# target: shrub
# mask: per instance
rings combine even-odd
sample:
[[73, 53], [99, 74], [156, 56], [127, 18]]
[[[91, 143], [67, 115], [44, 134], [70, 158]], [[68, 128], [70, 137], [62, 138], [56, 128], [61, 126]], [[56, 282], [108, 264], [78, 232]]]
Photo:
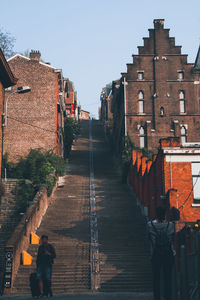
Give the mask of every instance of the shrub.
[[69, 157], [71, 150], [71, 148], [73, 144], [73, 142], [76, 138], [80, 132], [80, 126], [78, 122], [72, 118], [67, 117], [65, 120], [64, 129], [64, 155], [65, 159]]
[[[20, 212], [24, 212], [29, 202], [32, 201], [35, 195], [42, 185], [46, 186], [48, 196], [50, 196], [54, 187], [56, 182], [57, 176], [64, 176], [66, 169], [66, 164], [63, 158], [55, 154], [51, 151], [43, 152], [39, 149], [32, 149], [26, 158], [21, 158], [18, 163], [15, 164], [8, 161], [8, 154], [4, 155], [3, 163], [3, 167], [7, 169], [7, 177], [20, 179], [19, 184], [14, 192], [16, 195], [19, 208]], [[28, 184], [26, 180], [31, 181]]]

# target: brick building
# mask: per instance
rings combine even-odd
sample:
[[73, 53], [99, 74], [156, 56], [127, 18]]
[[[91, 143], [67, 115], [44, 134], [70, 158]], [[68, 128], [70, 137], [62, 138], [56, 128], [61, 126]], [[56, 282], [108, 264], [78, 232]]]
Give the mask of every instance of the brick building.
[[[126, 115], [122, 125], [137, 147], [152, 149], [155, 153], [159, 145], [159, 139], [163, 137], [180, 137], [181, 143], [190, 142], [200, 142], [200, 48], [195, 63], [188, 63], [186, 54], [181, 54], [181, 46], [175, 45], [175, 38], [169, 36], [169, 29], [164, 28], [164, 19], [156, 19], [154, 22], [154, 28], [149, 30], [149, 37], [144, 37], [144, 45], [138, 47], [139, 55], [133, 55], [133, 63], [127, 64], [127, 72], [122, 74], [118, 90], [114, 89], [113, 92], [117, 108], [113, 106], [113, 111], [118, 109], [122, 119]], [[124, 104], [126, 101], [126, 110], [124, 113]], [[118, 130], [120, 132], [124, 129]]]
[[133, 188], [146, 214], [151, 218], [155, 218], [155, 208], [159, 205], [165, 206], [168, 210], [168, 215], [170, 218], [170, 209], [173, 207], [179, 209], [181, 221], [190, 222], [196, 222], [200, 217], [200, 144], [197, 148], [192, 144], [186, 143], [184, 147], [180, 146], [179, 138], [160, 139], [160, 147], [157, 155], [154, 155], [152, 159], [144, 156], [136, 150], [133, 150], [132, 157], [132, 163], [130, 169], [129, 178], [130, 184]]
[[101, 104], [101, 108], [100, 117], [102, 122], [106, 122], [107, 121], [111, 118], [112, 118], [111, 110], [112, 92], [112, 84], [107, 84], [105, 88], [102, 89], [100, 98]]
[[90, 112], [80, 109], [80, 120], [89, 120], [90, 116]]
[[16, 161], [22, 156], [23, 157], [27, 155], [31, 148], [40, 148], [46, 150], [52, 150], [59, 155], [63, 155], [63, 134], [64, 112], [65, 108], [63, 95], [64, 87], [62, 72], [49, 64], [41, 61], [41, 55], [39, 51], [32, 51], [29, 58], [18, 54], [15, 55], [8, 60], [10, 66], [13, 72], [18, 79], [18, 86], [28, 86], [31, 88], [31, 92], [27, 94], [13, 94], [17, 88], [17, 86], [7, 93], [7, 99], [9, 99], [7, 105], [7, 114], [8, 116], [7, 125], [5, 128], [4, 145], [4, 153], [9, 153], [9, 160]]
[[65, 87], [65, 96], [66, 114], [67, 116], [73, 118], [78, 119], [78, 110], [77, 97], [77, 93], [74, 86], [73, 82], [68, 79], [64, 79]]
[[1, 176], [1, 167], [2, 161], [3, 141], [3, 134], [4, 134], [3, 130], [4, 128], [2, 122], [2, 117], [4, 113], [5, 93], [5, 89], [10, 87], [16, 84], [17, 83], [17, 79], [14, 76], [3, 54], [3, 53], [0, 48], [0, 113], [1, 117], [0, 136], [0, 178]]

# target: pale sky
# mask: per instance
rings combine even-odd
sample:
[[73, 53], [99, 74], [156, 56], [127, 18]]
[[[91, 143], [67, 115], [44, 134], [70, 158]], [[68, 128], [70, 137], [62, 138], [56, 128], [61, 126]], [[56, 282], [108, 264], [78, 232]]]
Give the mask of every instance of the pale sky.
[[194, 62], [200, 41], [200, 0], [95, 0], [13, 0], [5, 1], [1, 0], [0, 11], [0, 26], [11, 33], [16, 38], [15, 51], [22, 52], [28, 49], [41, 50], [43, 59], [58, 68], [62, 68], [64, 75], [73, 81], [78, 93], [78, 97], [83, 109], [88, 110], [97, 116], [101, 88], [111, 81], [119, 78], [121, 72], [126, 71], [126, 63], [132, 63], [132, 53], [137, 54], [137, 46], [143, 45], [143, 37], [148, 36], [148, 28], [153, 28], [153, 18], [165, 18], [165, 28], [171, 28], [170, 35], [175, 36], [177, 45], [182, 45], [182, 53], [189, 54], [188, 61]]

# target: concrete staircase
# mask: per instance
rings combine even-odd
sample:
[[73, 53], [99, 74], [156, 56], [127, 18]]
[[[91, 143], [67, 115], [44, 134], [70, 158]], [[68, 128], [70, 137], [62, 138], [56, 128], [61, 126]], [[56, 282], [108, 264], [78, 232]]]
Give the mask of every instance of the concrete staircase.
[[[88, 135], [88, 129], [86, 125], [82, 130], [82, 136], [77, 144], [74, 148], [71, 159], [73, 161], [73, 165], [70, 164], [70, 173], [65, 178], [64, 186], [57, 189], [54, 197], [54, 201], [48, 209], [37, 232], [38, 235], [47, 234], [49, 237], [49, 242], [55, 246], [57, 256], [53, 268], [53, 293], [59, 293], [88, 292], [90, 289], [90, 266], [89, 261], [90, 245], [89, 202], [89, 166], [88, 139], [84, 137]], [[29, 275], [36, 270], [35, 262], [38, 246], [31, 245], [27, 251], [35, 258], [32, 266], [21, 266], [14, 284], [13, 293], [20, 294], [26, 294], [30, 293], [29, 284]]]
[[[94, 151], [94, 165], [97, 211], [98, 223], [100, 258], [100, 277], [101, 285], [100, 292], [151, 292], [151, 271], [145, 225], [145, 221], [134, 199], [126, 185], [122, 185], [120, 176], [114, 169], [111, 155], [105, 145], [102, 128], [98, 122], [94, 122], [93, 129]], [[40, 234], [48, 234], [50, 242], [56, 247], [57, 257], [55, 261], [53, 275], [53, 289], [54, 293], [84, 293], [91, 292], [90, 288], [91, 284], [90, 279], [90, 243], [89, 204], [89, 160], [88, 137], [88, 123], [83, 121], [81, 136], [75, 146], [71, 157], [70, 172], [65, 178], [65, 182], [64, 187], [58, 189], [55, 194], [55, 198], [53, 204], [49, 207], [45, 216], [37, 233]], [[29, 293], [29, 274], [35, 270], [35, 261], [32, 266], [21, 266], [14, 284], [13, 293], [20, 294]], [[37, 250], [38, 246], [30, 246], [28, 252], [36, 257]]]
[[152, 287], [151, 268], [149, 256], [149, 248], [146, 230], [145, 220], [139, 208], [136, 204], [136, 201], [130, 192], [128, 186], [121, 183], [121, 175], [114, 169], [112, 158], [108, 150], [105, 146], [104, 138], [101, 126], [97, 122], [93, 129], [94, 145], [94, 164], [97, 208], [98, 214], [98, 223], [100, 250], [100, 269], [101, 292], [152, 292]]

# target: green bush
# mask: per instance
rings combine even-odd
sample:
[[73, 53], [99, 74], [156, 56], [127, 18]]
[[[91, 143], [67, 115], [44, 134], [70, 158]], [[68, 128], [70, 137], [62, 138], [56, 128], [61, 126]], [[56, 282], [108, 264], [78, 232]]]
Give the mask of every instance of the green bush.
[[[15, 164], [8, 161], [8, 154], [5, 154], [3, 160], [3, 165], [2, 169], [7, 169], [7, 177], [20, 179], [19, 184], [14, 191], [17, 197], [18, 204], [20, 212], [24, 212], [26, 209], [29, 202], [33, 200], [34, 196], [41, 187], [42, 186], [46, 186], [48, 196], [50, 196], [55, 185], [58, 176], [63, 176], [66, 171], [66, 164], [63, 158], [55, 154], [51, 151], [43, 152], [39, 149], [32, 149], [26, 158], [21, 158], [18, 163]], [[29, 180], [30, 182], [29, 184], [24, 180]]]
[[34, 187], [31, 183], [26, 183], [25, 180], [20, 180], [18, 183], [18, 184], [14, 190], [13, 193], [16, 197], [17, 205], [17, 210], [19, 213], [23, 213], [26, 211], [27, 207], [31, 201], [33, 201], [36, 191]]
[[80, 132], [80, 126], [78, 122], [72, 118], [67, 117], [65, 120], [64, 129], [64, 158], [66, 159], [69, 157], [73, 143], [73, 142], [79, 134]]

